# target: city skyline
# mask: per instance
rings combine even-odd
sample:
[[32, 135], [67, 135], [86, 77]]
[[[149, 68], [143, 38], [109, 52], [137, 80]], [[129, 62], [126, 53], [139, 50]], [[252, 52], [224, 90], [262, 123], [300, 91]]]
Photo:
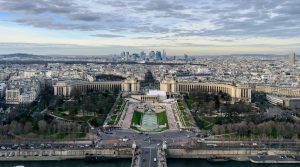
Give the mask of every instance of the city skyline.
[[157, 0], [139, 1], [135, 0], [117, 1], [98, 1], [94, 0], [82, 1], [73, 1], [57, 0], [51, 1], [43, 0], [34, 2], [29, 0], [19, 1], [0, 0], [0, 54], [19, 53], [25, 53], [47, 55], [97, 55], [118, 54], [123, 51], [136, 52], [144, 51], [147, 53], [152, 50], [167, 50], [169, 55], [215, 55], [238, 54], [286, 54], [290, 52], [300, 52], [300, 24], [298, 20], [300, 2], [295, 0], [282, 1], [278, 0], [246, 1], [238, 0], [208, 1], [195, 1], [191, 0], [183, 1]]

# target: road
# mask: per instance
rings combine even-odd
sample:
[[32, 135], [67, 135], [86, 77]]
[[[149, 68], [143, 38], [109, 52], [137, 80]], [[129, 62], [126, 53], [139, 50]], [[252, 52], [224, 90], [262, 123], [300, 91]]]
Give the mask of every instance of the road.
[[[284, 159], [285, 156], [294, 156], [285, 151], [300, 152], [300, 141], [284, 140], [269, 140], [235, 141], [229, 140], [225, 141], [212, 138], [200, 138], [198, 133], [182, 130], [169, 130], [164, 132], [151, 134], [141, 133], [128, 129], [116, 129], [108, 132], [104, 132], [98, 131], [94, 142], [90, 141], [90, 144], [78, 143], [78, 142], [50, 143], [43, 143], [39, 142], [23, 144], [21, 142], [17, 144], [11, 143], [10, 144], [0, 143], [0, 150], [1, 156], [5, 158], [10, 157], [15, 157], [20, 151], [24, 152], [28, 151], [32, 153], [32, 157], [36, 157], [36, 154], [39, 155], [36, 150], [40, 151], [42, 157], [44, 152], [47, 151], [46, 156], [52, 156], [54, 150], [61, 152], [64, 151], [71, 152], [77, 151], [75, 155], [85, 152], [82, 150], [93, 150], [97, 148], [102, 151], [102, 148], [112, 149], [119, 148], [117, 149], [123, 148], [132, 150], [133, 144], [134, 142], [137, 146], [132, 161], [137, 160], [134, 165], [145, 167], [157, 167], [161, 164], [166, 164], [166, 156], [161, 143], [166, 143], [168, 149], [186, 149], [187, 151], [195, 149], [206, 151], [207, 156], [213, 156], [221, 152], [223, 157], [223, 151], [240, 150], [247, 152], [242, 154], [250, 155], [254, 152], [258, 157], [265, 156], [268, 152], [268, 150], [272, 150], [283, 151], [279, 154], [271, 152], [271, 155], [277, 157], [282, 156], [278, 159]], [[264, 160], [261, 158], [257, 160]], [[231, 153], [227, 154], [232, 156]]]
[[[141, 166], [144, 167], [155, 167], [159, 166], [157, 164], [157, 151], [155, 147], [151, 146], [149, 147], [142, 147], [141, 150]], [[155, 161], [153, 160], [156, 159]]]
[[[169, 130], [164, 132], [151, 134], [139, 133], [129, 129], [119, 129], [117, 130], [113, 130], [109, 132], [100, 132], [99, 130], [94, 142], [90, 141], [74, 142], [76, 141], [67, 141], [63, 142], [39, 141], [30, 142], [26, 141], [19, 141], [16, 143], [5, 141], [7, 142], [0, 142], [0, 149], [2, 150], [19, 149], [23, 150], [42, 149], [70, 149], [68, 150], [77, 149], [100, 148], [117, 148], [115, 147], [124, 148], [131, 148], [134, 141], [139, 148], [158, 148], [165, 140], [168, 148], [202, 149], [221, 150], [228, 150], [232, 149], [245, 150], [263, 150], [274, 149], [283, 150], [300, 151], [300, 141], [286, 140], [260, 140], [258, 139], [250, 141], [238, 141], [223, 140], [211, 138], [199, 138], [197, 133], [195, 133], [183, 130]], [[153, 160], [153, 155], [149, 159]]]
[[[164, 140], [167, 144], [168, 148], [195, 148], [220, 149], [224, 149], [224, 150], [233, 148], [244, 149], [261, 149], [276, 148], [296, 150], [296, 149], [300, 150], [300, 141], [286, 140], [260, 140], [258, 139], [249, 141], [235, 140], [232, 141], [228, 140], [223, 140], [211, 138], [200, 138], [196, 133], [188, 131], [182, 130], [183, 131], [175, 130], [171, 130], [159, 133], [148, 134], [146, 133], [139, 133], [129, 129], [124, 130], [120, 129], [118, 130], [114, 130], [106, 133], [102, 132], [97, 136], [96, 142], [99, 147], [104, 147], [110, 145], [131, 145], [135, 141], [136, 145], [142, 147], [151, 145], [155, 146], [160, 145]], [[126, 141], [122, 141], [125, 137]]]

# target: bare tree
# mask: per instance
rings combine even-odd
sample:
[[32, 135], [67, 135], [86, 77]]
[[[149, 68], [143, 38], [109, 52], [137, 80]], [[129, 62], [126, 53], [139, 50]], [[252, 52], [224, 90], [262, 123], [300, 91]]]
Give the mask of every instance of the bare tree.
[[9, 127], [9, 131], [14, 134], [19, 134], [21, 132], [21, 128], [20, 124], [16, 121], [12, 121]]
[[209, 114], [212, 115], [214, 110], [215, 110], [215, 108], [216, 106], [214, 101], [210, 101], [208, 104]]
[[26, 122], [23, 129], [25, 134], [26, 134], [30, 132], [32, 132], [32, 123], [30, 122]]
[[71, 92], [71, 96], [78, 100], [79, 100], [80, 96], [82, 95], [81, 91], [77, 88], [73, 88]]
[[220, 125], [214, 125], [212, 129], [213, 134], [217, 135], [220, 134]]
[[41, 134], [45, 132], [47, 128], [48, 125], [46, 121], [44, 120], [40, 120], [38, 123], [39, 133], [41, 133]]

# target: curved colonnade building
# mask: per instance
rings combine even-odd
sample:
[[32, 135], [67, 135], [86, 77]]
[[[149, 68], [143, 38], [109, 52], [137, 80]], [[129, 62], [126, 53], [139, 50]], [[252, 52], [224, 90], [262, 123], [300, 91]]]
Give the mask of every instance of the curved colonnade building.
[[[246, 85], [238, 85], [236, 86], [227, 84], [217, 83], [212, 83], [190, 82], [178, 82], [172, 78], [171, 80], [165, 79], [160, 82], [160, 91], [164, 91], [168, 94], [177, 93], [184, 93], [194, 91], [205, 91], [210, 93], [219, 92], [221, 91], [230, 95], [233, 100], [237, 101], [241, 100], [247, 102], [251, 102], [251, 88]], [[58, 95], [69, 96], [71, 95], [72, 90], [76, 89], [82, 92], [85, 92], [91, 90], [120, 90], [123, 92], [130, 92], [135, 93], [140, 91], [140, 82], [136, 79], [128, 79], [124, 81], [117, 81], [95, 82], [80, 82], [76, 83], [64, 82], [59, 82], [54, 85], [54, 95]]]
[[[235, 85], [224, 83], [205, 82], [201, 82], [189, 81], [179, 82], [172, 78], [166, 78], [160, 82], [160, 90], [165, 92], [170, 95], [174, 93], [188, 93], [194, 91], [202, 91], [212, 93], [219, 92], [223, 92], [228, 94], [234, 101], [238, 101], [251, 102], [251, 91], [267, 93], [267, 100], [272, 104], [278, 101], [278, 99], [283, 106], [290, 106], [290, 104], [295, 103], [300, 109], [300, 88], [288, 87], [282, 87], [266, 85], [258, 85], [253, 89], [248, 85], [243, 85], [239, 84]], [[140, 90], [140, 82], [136, 79], [129, 78], [123, 81], [114, 81], [92, 82], [88, 82], [84, 81], [80, 82], [62, 81], [58, 82], [54, 85], [54, 95], [66, 96], [70, 96], [73, 89], [75, 89], [84, 92], [96, 90], [108, 90], [112, 91], [117, 90], [124, 92], [138, 93]]]
[[173, 79], [169, 79], [171, 80], [163, 80], [160, 84], [160, 88], [162, 91], [166, 91], [168, 93], [173, 93], [178, 92], [182, 93], [194, 91], [203, 91], [211, 93], [219, 92], [223, 92], [228, 94], [232, 99], [236, 101], [240, 101], [251, 102], [251, 88], [247, 85], [232, 85], [220, 83], [214, 83], [208, 82], [210, 83], [194, 82], [187, 82], [189, 81], [183, 82], [178, 82]]
[[108, 90], [112, 91], [116, 90], [120, 90], [124, 92], [138, 92], [140, 89], [140, 82], [136, 79], [127, 79], [124, 81], [113, 81], [93, 82], [77, 82], [73, 83], [70, 81], [65, 81], [57, 82], [54, 86], [53, 84], [54, 90], [54, 95], [63, 96], [70, 96], [73, 89], [74, 90], [75, 89], [81, 91], [79, 92], [84, 92], [96, 90]]
[[256, 92], [264, 92], [264, 93], [278, 96], [293, 97], [300, 97], [300, 88], [290, 87], [282, 87], [267, 85], [257, 85], [255, 89]]
[[255, 89], [256, 92], [262, 92], [266, 94], [266, 98], [268, 102], [274, 105], [278, 105], [289, 108], [300, 108], [300, 88], [294, 87], [280, 87], [272, 85], [257, 85]]

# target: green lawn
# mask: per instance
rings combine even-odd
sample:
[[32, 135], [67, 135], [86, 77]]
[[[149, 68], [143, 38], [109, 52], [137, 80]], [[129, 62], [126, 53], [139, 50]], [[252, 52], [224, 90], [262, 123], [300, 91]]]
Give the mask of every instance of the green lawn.
[[108, 125], [114, 125], [115, 121], [116, 121], [117, 115], [113, 114], [115, 115], [112, 115], [110, 121], [109, 119]]
[[199, 127], [202, 128], [206, 130], [208, 130], [212, 128], [215, 122], [211, 120], [199, 117], [198, 118], [197, 120], [200, 121], [197, 123], [201, 126]]
[[76, 120], [84, 122], [86, 122], [91, 119], [95, 117], [92, 116], [84, 116], [76, 118]]
[[122, 111], [123, 111], [123, 110], [125, 106], [126, 102], [122, 97], [117, 103], [115, 110], [112, 112], [116, 114]]
[[168, 125], [168, 122], [166, 112], [159, 112], [161, 113], [157, 113], [157, 114], [159, 125], [166, 125], [164, 124]]
[[[159, 125], [165, 125], [166, 123], [166, 127], [154, 130], [157, 132], [160, 132], [168, 129], [168, 122], [166, 113], [165, 111], [163, 112], [157, 113], [157, 117], [158, 119]], [[138, 125], [142, 124], [141, 123], [142, 116], [142, 112], [136, 111], [134, 111], [131, 125], [131, 128], [135, 130], [142, 131], [144, 131], [139, 128], [134, 126], [133, 125], [133, 124]]]
[[211, 129], [215, 124], [221, 121], [222, 121], [223, 118], [221, 117], [205, 117], [198, 115], [195, 118], [195, 120], [199, 128], [207, 130]]
[[185, 101], [189, 109], [191, 110], [193, 108], [192, 104], [194, 102], [190, 99], [185, 98]]
[[177, 101], [178, 107], [178, 109], [182, 115], [182, 118], [186, 126], [190, 126], [191, 125], [190, 122], [189, 114], [185, 111], [185, 109], [183, 105], [180, 101]]
[[132, 120], [132, 124], [139, 125], [140, 125], [142, 117], [142, 113], [137, 111], [134, 111]]

